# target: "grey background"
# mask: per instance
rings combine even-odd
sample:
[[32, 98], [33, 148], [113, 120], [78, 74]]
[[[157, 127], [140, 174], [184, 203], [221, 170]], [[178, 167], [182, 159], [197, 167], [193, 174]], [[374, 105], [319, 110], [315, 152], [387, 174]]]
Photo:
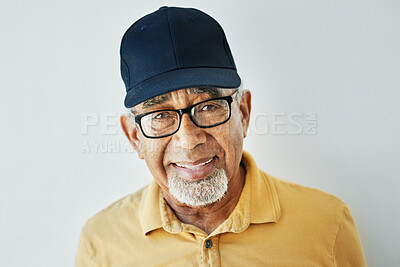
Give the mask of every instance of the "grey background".
[[[128, 145], [119, 127], [117, 115], [123, 113], [124, 88], [119, 73], [119, 45], [123, 33], [137, 19], [163, 5], [192, 6], [204, 10], [218, 20], [224, 28], [245, 87], [253, 93], [253, 127], [244, 147], [255, 157], [259, 166], [269, 173], [294, 182], [321, 189], [339, 197], [350, 206], [357, 224], [369, 266], [400, 266], [399, 223], [399, 134], [400, 6], [399, 1], [195, 1], [100, 1], [0, 0], [0, 74], [1, 141], [0, 200], [0, 266], [73, 266], [80, 230], [87, 219], [116, 200], [146, 185], [150, 180], [150, 175], [143, 161], [139, 161], [135, 153], [127, 151], [95, 151], [95, 144]], [[286, 123], [288, 114], [314, 112], [317, 116], [317, 133], [312, 135], [266, 133], [272, 114], [285, 113], [281, 120]], [[88, 116], [96, 116], [101, 120], [84, 134], [84, 120]]]

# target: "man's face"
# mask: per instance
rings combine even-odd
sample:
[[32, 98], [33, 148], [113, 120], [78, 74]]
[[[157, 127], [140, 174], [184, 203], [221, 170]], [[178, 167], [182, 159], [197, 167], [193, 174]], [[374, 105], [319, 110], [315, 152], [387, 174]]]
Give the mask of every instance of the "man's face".
[[[140, 158], [145, 159], [147, 166], [165, 194], [170, 194], [168, 181], [174, 178], [190, 183], [199, 183], [223, 172], [227, 175], [228, 188], [239, 179], [239, 164], [242, 156], [243, 140], [246, 135], [250, 114], [250, 93], [246, 90], [241, 97], [242, 101], [236, 96], [231, 105], [231, 117], [226, 123], [210, 128], [199, 128], [192, 122], [187, 114], [183, 115], [179, 130], [171, 136], [155, 139], [146, 138], [137, 125], [126, 117], [121, 117], [121, 123], [125, 133], [138, 153]], [[216, 93], [222, 96], [232, 95], [235, 91], [231, 89], [218, 89], [210, 92], [206, 90], [182, 89], [155, 98], [135, 106], [134, 114], [140, 114], [156, 110], [173, 109], [182, 109], [200, 102], [217, 97]]]

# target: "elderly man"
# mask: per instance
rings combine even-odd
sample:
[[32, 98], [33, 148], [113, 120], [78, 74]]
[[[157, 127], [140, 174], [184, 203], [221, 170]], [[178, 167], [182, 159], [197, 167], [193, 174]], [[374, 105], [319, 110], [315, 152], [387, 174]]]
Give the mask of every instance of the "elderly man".
[[140, 19], [127, 30], [121, 42], [121, 72], [127, 91], [125, 106], [130, 109], [130, 114], [121, 116], [121, 126], [140, 159], [144, 159], [154, 179], [148, 186], [116, 202], [96, 215], [87, 222], [82, 232], [75, 266], [357, 266], [366, 266], [356, 227], [348, 207], [338, 198], [318, 190], [305, 187], [273, 177], [257, 168], [255, 161], [243, 148], [243, 142], [248, 128], [251, 108], [251, 93], [241, 89], [241, 82], [223, 30], [215, 20], [199, 10], [187, 8], [164, 7]]

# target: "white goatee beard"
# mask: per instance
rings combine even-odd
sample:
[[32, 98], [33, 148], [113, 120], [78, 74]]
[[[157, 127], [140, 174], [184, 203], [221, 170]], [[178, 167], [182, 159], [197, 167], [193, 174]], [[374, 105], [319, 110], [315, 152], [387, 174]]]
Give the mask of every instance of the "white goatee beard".
[[211, 175], [204, 179], [193, 181], [189, 181], [180, 177], [176, 174], [172, 175], [168, 177], [168, 185], [170, 194], [176, 199], [180, 202], [189, 206], [196, 207], [208, 205], [218, 201], [224, 197], [226, 193], [228, 186], [228, 180], [225, 171], [220, 169], [216, 169]]

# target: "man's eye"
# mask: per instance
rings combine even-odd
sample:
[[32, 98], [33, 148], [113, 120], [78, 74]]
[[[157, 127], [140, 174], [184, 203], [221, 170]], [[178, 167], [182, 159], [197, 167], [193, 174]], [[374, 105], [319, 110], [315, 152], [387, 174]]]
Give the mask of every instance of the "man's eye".
[[154, 118], [157, 119], [163, 119], [171, 117], [171, 114], [166, 112], [162, 112], [155, 114]]
[[203, 111], [212, 111], [218, 108], [217, 106], [209, 104], [205, 105], [200, 109]]

